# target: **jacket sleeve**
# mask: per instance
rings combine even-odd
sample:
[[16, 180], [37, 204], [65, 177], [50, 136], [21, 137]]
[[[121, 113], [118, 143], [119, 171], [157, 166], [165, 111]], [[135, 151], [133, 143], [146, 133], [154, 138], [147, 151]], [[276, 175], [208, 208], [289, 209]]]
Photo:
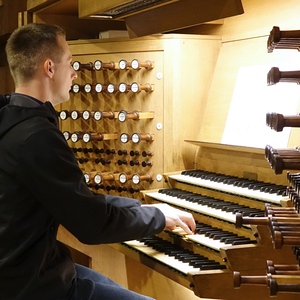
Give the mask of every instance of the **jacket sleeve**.
[[165, 217], [158, 208], [146, 206], [141, 206], [138, 200], [115, 196], [101, 195], [95, 195], [88, 189], [81, 171], [73, 154], [60, 131], [54, 128], [42, 128], [27, 139], [23, 146], [19, 164], [16, 171], [17, 179], [31, 192], [33, 197], [61, 224], [82, 242], [88, 244], [111, 243], [140, 238], [154, 234], [163, 230], [165, 226]]

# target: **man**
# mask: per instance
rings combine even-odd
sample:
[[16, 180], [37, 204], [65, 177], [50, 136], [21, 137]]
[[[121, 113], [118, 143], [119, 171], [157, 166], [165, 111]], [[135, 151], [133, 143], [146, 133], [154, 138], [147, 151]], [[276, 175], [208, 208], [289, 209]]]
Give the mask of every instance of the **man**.
[[105, 195], [94, 195], [87, 187], [82, 173], [73, 155], [57, 125], [57, 118], [53, 105], [69, 100], [69, 91], [73, 81], [77, 76], [72, 66], [72, 57], [62, 29], [54, 25], [40, 24], [30, 24], [17, 29], [10, 37], [6, 46], [7, 59], [15, 84], [15, 91], [10, 98], [4, 97], [0, 102], [2, 106], [0, 113], [0, 288], [1, 300], [49, 300], [105, 299], [140, 300], [149, 298], [129, 291], [90, 269], [74, 264], [65, 246], [56, 240], [57, 228], [61, 224], [83, 243], [94, 244], [119, 242], [148, 236], [159, 232], [166, 228], [173, 229], [178, 225], [190, 234], [195, 230], [195, 222], [191, 214], [177, 210], [166, 205], [142, 205], [136, 200]]

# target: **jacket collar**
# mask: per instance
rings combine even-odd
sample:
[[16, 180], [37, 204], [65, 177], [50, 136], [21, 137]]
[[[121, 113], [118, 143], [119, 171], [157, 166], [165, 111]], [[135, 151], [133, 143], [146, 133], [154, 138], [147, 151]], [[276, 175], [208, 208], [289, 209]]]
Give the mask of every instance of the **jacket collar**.
[[17, 106], [25, 108], [39, 108], [43, 109], [45, 108], [51, 115], [51, 120], [55, 125], [59, 129], [59, 125], [57, 113], [52, 104], [48, 101], [44, 103], [39, 100], [24, 94], [16, 93], [12, 93], [10, 97], [10, 100], [9, 104], [15, 106]]

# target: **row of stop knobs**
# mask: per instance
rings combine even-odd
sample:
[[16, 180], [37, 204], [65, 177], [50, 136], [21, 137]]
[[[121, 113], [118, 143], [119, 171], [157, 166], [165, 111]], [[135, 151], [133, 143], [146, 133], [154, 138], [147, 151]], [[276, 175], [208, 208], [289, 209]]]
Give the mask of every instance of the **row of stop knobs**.
[[84, 174], [85, 180], [87, 184], [93, 183], [96, 184], [100, 184], [104, 182], [118, 181], [122, 184], [126, 183], [126, 182], [130, 181], [134, 184], [138, 184], [142, 182], [142, 181], [151, 182], [153, 181], [153, 173], [143, 174], [133, 173], [135, 174], [117, 173], [117, 174], [110, 172], [104, 172], [92, 171], [90, 172], [84, 172]]
[[80, 118], [87, 120], [92, 119], [98, 121], [104, 119], [117, 119], [121, 122], [123, 122], [128, 119], [136, 120], [145, 119], [153, 119], [154, 117], [154, 111], [150, 111], [146, 112], [135, 110], [131, 112], [125, 111], [127, 110], [115, 111], [102, 111], [98, 110], [94, 111], [84, 110], [85, 111], [74, 110], [70, 111], [66, 110], [61, 110], [63, 111], [57, 112], [57, 113], [60, 119], [63, 120], [70, 118], [73, 120], [76, 120]]
[[145, 61], [141, 61], [137, 59], [133, 59], [132, 61], [128, 61], [124, 59], [122, 59], [117, 63], [113, 61], [105, 62], [104, 62], [100, 60], [97, 60], [93, 62], [83, 63], [82, 63], [78, 61], [74, 61], [72, 65], [75, 71], [86, 70], [94, 71], [107, 70], [127, 70], [129, 69], [138, 70], [142, 68], [149, 70], [154, 68], [154, 61], [147, 60]]
[[84, 154], [90, 153], [103, 154], [105, 153], [106, 155], [117, 154], [120, 156], [127, 155], [129, 154], [132, 157], [141, 155], [144, 157], [149, 157], [154, 155], [154, 152], [149, 150], [145, 150], [141, 151], [137, 150], [130, 150], [122, 149], [118, 150], [114, 149], [94, 148], [84, 148], [78, 147], [80, 148], [73, 147], [71, 148], [74, 153], [86, 153]]
[[71, 133], [67, 131], [64, 131], [63, 134], [66, 140], [70, 140], [73, 142], [77, 142], [81, 140], [87, 143], [91, 141], [102, 141], [115, 140], [120, 139], [121, 142], [124, 143], [131, 141], [136, 144], [142, 141], [151, 142], [154, 140], [154, 135], [149, 133], [133, 133], [131, 137], [128, 133], [123, 133], [120, 135], [117, 133], [107, 133], [85, 132], [77, 132]]
[[115, 191], [119, 193], [125, 193], [127, 192], [131, 194], [138, 193], [140, 192], [140, 188], [137, 186], [128, 186], [128, 187], [121, 185], [123, 186], [117, 186], [113, 184], [112, 185], [102, 184], [93, 184], [89, 183], [91, 184], [87, 184], [89, 188], [91, 188], [97, 191], [99, 190], [103, 190], [108, 192]]
[[99, 93], [106, 92], [110, 94], [117, 92], [124, 93], [129, 92], [138, 93], [143, 91], [148, 92], [153, 92], [155, 87], [154, 84], [149, 83], [141, 84], [134, 82], [130, 84], [128, 84], [123, 82], [118, 84], [110, 83], [99, 83], [93, 84], [87, 83], [83, 85], [75, 84], [72, 85], [70, 91], [75, 94], [80, 93], [78, 92], [93, 93]]
[[[123, 165], [138, 166], [146, 167], [154, 165], [153, 164], [153, 162], [149, 160], [141, 161], [136, 159], [134, 160], [119, 159], [114, 162], [119, 165]], [[109, 165], [113, 162], [111, 159], [106, 159], [102, 157], [98, 158], [91, 158], [81, 157], [77, 159], [80, 164], [88, 163], [87, 162], [91, 161], [96, 164]]]

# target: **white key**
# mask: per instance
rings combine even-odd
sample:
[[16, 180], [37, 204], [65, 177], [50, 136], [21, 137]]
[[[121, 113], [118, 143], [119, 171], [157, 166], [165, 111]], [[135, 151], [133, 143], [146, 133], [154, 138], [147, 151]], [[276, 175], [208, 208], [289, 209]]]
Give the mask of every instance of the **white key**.
[[186, 235], [186, 239], [187, 238], [190, 240], [195, 242], [213, 249], [219, 251], [221, 247], [226, 246], [226, 247], [231, 246], [233, 245], [231, 244], [225, 244], [225, 243], [218, 240], [214, 240], [211, 238], [207, 237], [203, 234], [196, 234], [194, 235]]

